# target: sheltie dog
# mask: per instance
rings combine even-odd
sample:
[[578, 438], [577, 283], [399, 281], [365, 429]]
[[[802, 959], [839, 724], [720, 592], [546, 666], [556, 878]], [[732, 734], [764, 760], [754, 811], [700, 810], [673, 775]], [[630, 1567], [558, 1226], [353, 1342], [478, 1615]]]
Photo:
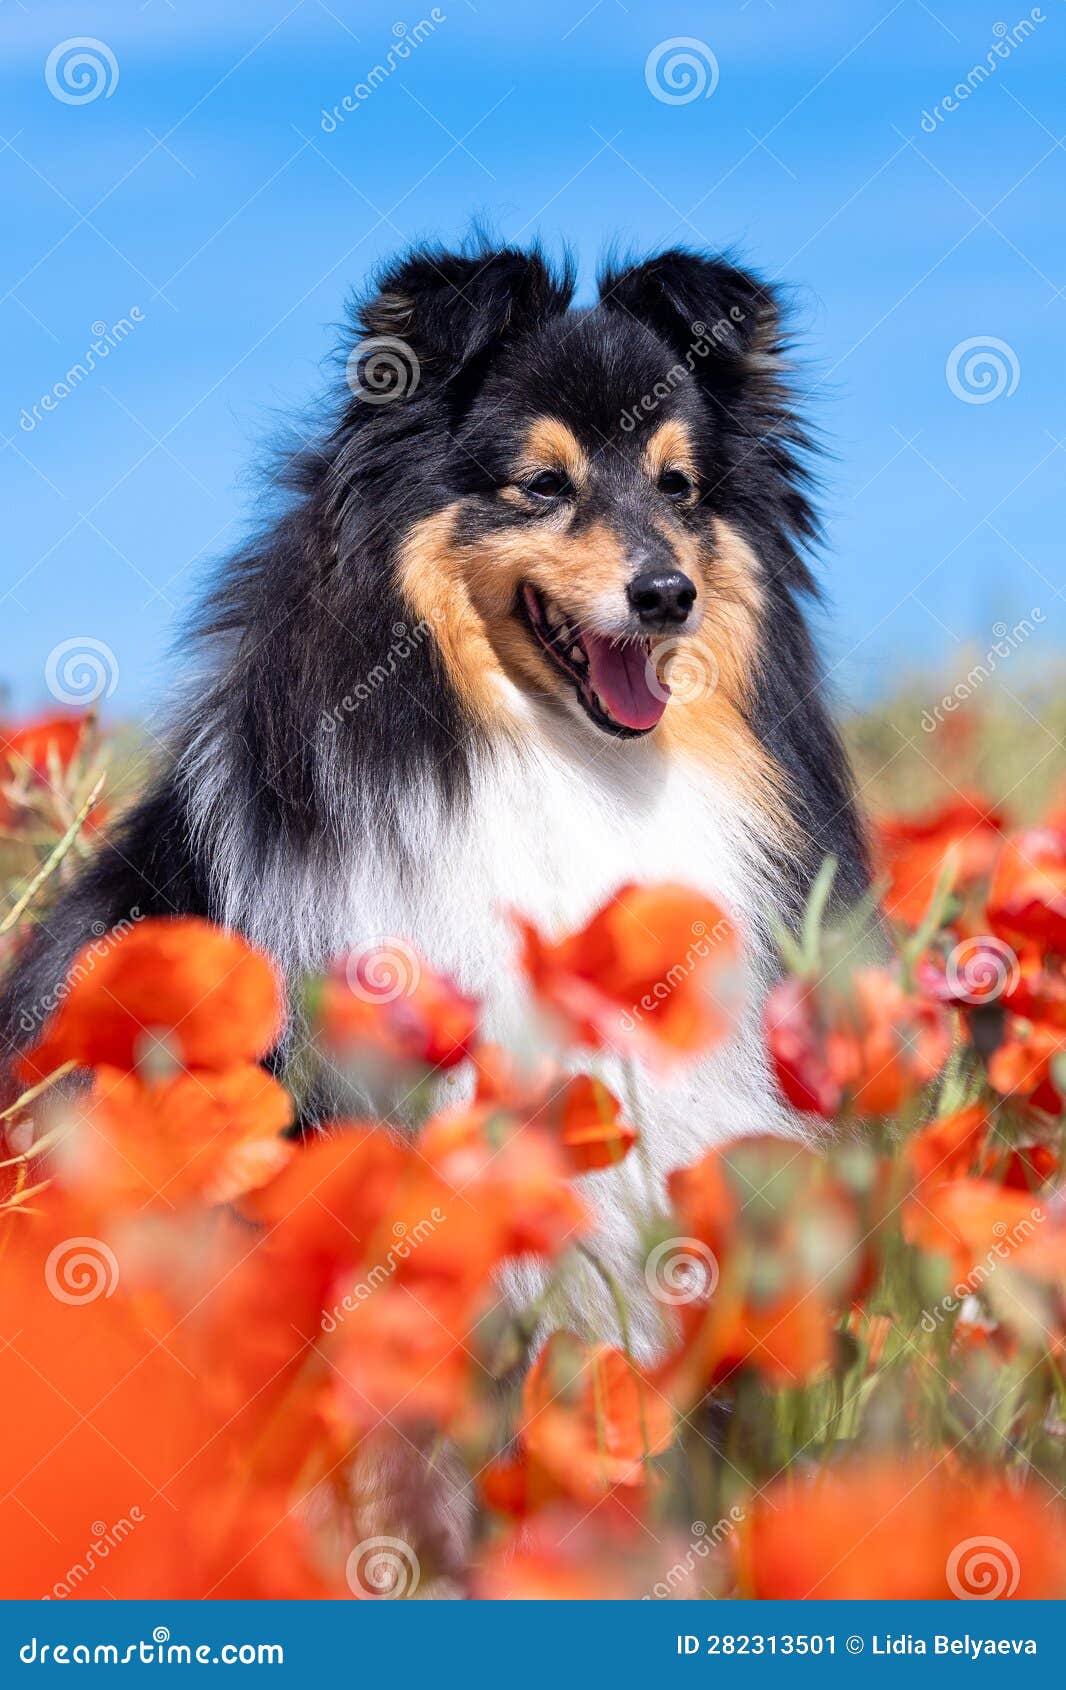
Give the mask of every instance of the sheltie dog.
[[[481, 250], [417, 250], [390, 265], [356, 315], [345, 399], [331, 423], [288, 464], [284, 513], [227, 565], [190, 638], [191, 683], [166, 768], [43, 925], [7, 990], [3, 1029], [17, 1046], [19, 1009], [51, 992], [88, 936], [139, 914], [201, 913], [272, 952], [290, 983], [342, 953], [402, 940], [483, 1001], [486, 1034], [515, 1044], [526, 1013], [507, 910], [519, 910], [552, 934], [574, 929], [626, 881], [681, 881], [715, 896], [744, 934], [749, 1008], [731, 1039], [669, 1084], [637, 1071], [638, 1105], [653, 1179], [731, 1135], [803, 1130], [773, 1089], [759, 1034], [759, 1001], [774, 973], [773, 923], [793, 921], [826, 852], [838, 858], [837, 896], [858, 898], [868, 874], [848, 766], [827, 708], [804, 608], [816, 590], [805, 554], [818, 536], [810, 494], [810, 440], [792, 405], [781, 305], [772, 288], [727, 261], [678, 250], [604, 272], [595, 306], [573, 308], [574, 274], [533, 251]], [[633, 1238], [626, 1216], [648, 1197], [629, 1161], [591, 1179], [599, 1186], [607, 1255], [617, 1269]], [[612, 1316], [590, 1284], [584, 1323], [609, 1329]]]

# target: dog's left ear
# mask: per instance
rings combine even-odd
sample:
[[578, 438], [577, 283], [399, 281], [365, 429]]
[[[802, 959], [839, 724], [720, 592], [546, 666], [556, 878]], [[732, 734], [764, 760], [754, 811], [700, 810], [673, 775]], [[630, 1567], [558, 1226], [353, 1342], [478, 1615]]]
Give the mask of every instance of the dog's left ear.
[[712, 366], [739, 362], [754, 369], [782, 351], [782, 319], [778, 298], [772, 287], [750, 272], [724, 261], [675, 248], [628, 269], [608, 268], [600, 278], [600, 301], [606, 309], [625, 312], [643, 322], [682, 358], [705, 344]]
[[361, 319], [368, 335], [394, 337], [408, 342], [428, 374], [452, 375], [490, 351], [495, 345], [567, 309], [575, 286], [570, 265], [555, 274], [539, 251], [524, 252], [510, 248], [467, 255], [436, 249], [420, 249], [391, 264], [379, 277], [378, 291], [362, 308]]

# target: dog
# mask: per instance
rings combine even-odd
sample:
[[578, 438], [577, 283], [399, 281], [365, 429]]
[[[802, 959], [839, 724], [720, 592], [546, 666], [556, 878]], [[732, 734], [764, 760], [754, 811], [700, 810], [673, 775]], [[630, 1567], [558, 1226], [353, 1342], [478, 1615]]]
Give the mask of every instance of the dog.
[[[785, 314], [775, 289], [732, 261], [677, 249], [604, 270], [595, 305], [574, 308], [574, 269], [531, 249], [414, 250], [389, 265], [353, 317], [347, 388], [331, 422], [288, 461], [281, 514], [226, 566], [190, 633], [191, 684], [161, 774], [48, 918], [7, 986], [3, 1030], [17, 1046], [19, 1006], [51, 991], [89, 935], [139, 914], [199, 913], [241, 932], [272, 955], [290, 982], [365, 944], [407, 942], [484, 1003], [484, 1031], [514, 1045], [529, 1022], [507, 910], [519, 910], [554, 935], [577, 926], [626, 881], [680, 880], [715, 896], [744, 934], [750, 1008], [725, 1044], [669, 1082], [603, 1065], [636, 1104], [646, 1140], [646, 1166], [596, 1174], [610, 1262], [619, 1272], [652, 1180], [718, 1142], [749, 1131], [803, 1132], [773, 1087], [759, 1029], [759, 1003], [775, 973], [774, 923], [794, 924], [825, 854], [837, 857], [836, 897], [852, 903], [868, 888], [867, 858], [846, 756], [829, 711], [805, 610], [817, 594], [808, 556], [817, 539], [811, 440], [792, 399]], [[587, 1286], [582, 1321], [603, 1336], [614, 1320], [602, 1286]]]

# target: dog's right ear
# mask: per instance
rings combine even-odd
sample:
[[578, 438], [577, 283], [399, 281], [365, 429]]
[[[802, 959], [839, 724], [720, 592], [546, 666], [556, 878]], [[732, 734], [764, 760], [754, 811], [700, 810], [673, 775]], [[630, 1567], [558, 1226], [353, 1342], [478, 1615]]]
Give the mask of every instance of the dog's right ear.
[[568, 261], [557, 274], [538, 251], [524, 252], [510, 248], [469, 255], [423, 248], [390, 265], [379, 277], [377, 292], [363, 305], [359, 319], [367, 336], [400, 339], [412, 349], [426, 373], [450, 377], [487, 353], [495, 344], [531, 328], [568, 309], [576, 281]]

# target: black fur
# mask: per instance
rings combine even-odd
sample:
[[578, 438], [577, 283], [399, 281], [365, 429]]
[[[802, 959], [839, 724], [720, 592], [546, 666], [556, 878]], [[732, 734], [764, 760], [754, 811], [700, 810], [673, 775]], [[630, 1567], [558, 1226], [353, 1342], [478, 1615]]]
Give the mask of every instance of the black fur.
[[[417, 357], [421, 378], [407, 397], [378, 405], [346, 392], [331, 424], [292, 458], [281, 479], [289, 500], [277, 522], [229, 562], [192, 631], [210, 676], [174, 733], [171, 761], [129, 819], [40, 928], [8, 984], [0, 1009], [0, 1032], [10, 1049], [25, 1044], [34, 1005], [55, 988], [81, 944], [132, 911], [220, 914], [215, 866], [239, 816], [243, 851], [257, 870], [284, 860], [338, 870], [368, 828], [394, 828], [398, 794], [433, 784], [453, 803], [463, 803], [475, 729], [450, 691], [432, 638], [419, 645], [404, 662], [401, 685], [372, 689], [356, 714], [336, 719], [336, 705], [379, 663], [411, 618], [395, 583], [395, 551], [413, 523], [462, 497], [466, 521], [483, 529], [518, 519], [498, 501], [519, 431], [537, 412], [564, 417], [593, 449], [614, 450], [642, 396], [665, 389], [655, 420], [677, 413], [689, 420], [699, 444], [702, 497], [694, 521], [724, 516], [746, 537], [761, 563], [767, 607], [752, 725], [791, 778], [810, 853], [788, 867], [800, 901], [825, 850], [841, 858], [840, 889], [849, 899], [864, 889], [868, 873], [846, 759], [821, 695], [818, 664], [801, 605], [815, 590], [805, 553], [818, 531], [810, 500], [810, 440], [795, 415], [787, 383], [779, 303], [773, 290], [733, 264], [680, 251], [605, 271], [595, 308], [571, 310], [574, 278], [569, 266], [555, 272], [538, 252], [480, 250], [464, 254], [422, 249], [389, 266], [352, 320], [352, 339], [401, 338]], [[225, 755], [224, 795], [195, 826], [188, 796], [189, 767]], [[643, 522], [639, 503], [627, 507], [619, 491], [618, 520]]]

